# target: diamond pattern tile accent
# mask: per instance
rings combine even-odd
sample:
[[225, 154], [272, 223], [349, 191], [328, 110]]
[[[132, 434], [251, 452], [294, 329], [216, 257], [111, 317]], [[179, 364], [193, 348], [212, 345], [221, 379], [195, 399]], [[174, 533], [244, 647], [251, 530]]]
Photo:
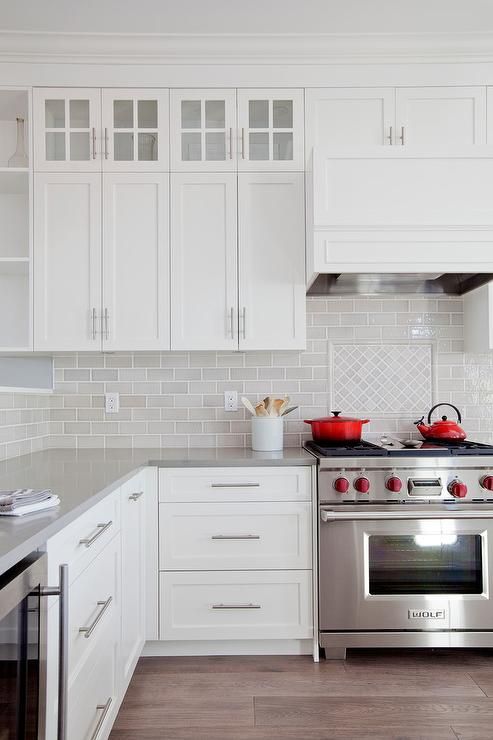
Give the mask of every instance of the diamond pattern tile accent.
[[432, 405], [433, 389], [432, 374], [432, 346], [423, 344], [417, 345], [393, 344], [333, 344], [331, 348], [332, 407], [345, 413], [364, 414], [421, 414]]

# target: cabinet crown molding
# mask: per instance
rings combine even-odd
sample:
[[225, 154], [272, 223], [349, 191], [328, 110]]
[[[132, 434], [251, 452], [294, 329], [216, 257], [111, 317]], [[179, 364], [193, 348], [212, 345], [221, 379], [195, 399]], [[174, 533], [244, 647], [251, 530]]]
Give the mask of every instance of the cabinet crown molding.
[[292, 64], [336, 64], [365, 61], [382, 63], [396, 61], [421, 63], [425, 61], [457, 62], [464, 61], [493, 62], [493, 32], [472, 33], [376, 34], [189, 34], [144, 34], [76, 33], [0, 31], [0, 62], [92, 63], [177, 65], [204, 61], [224, 65], [233, 63]]

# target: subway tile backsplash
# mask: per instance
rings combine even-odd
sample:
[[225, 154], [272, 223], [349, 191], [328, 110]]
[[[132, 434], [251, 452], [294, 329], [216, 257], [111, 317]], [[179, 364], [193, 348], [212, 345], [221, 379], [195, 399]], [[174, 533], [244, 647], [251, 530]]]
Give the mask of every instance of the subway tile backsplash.
[[[307, 348], [305, 352], [254, 352], [244, 353], [188, 352], [55, 355], [56, 385], [53, 396], [0, 394], [0, 460], [46, 447], [166, 447], [249, 446], [249, 414], [241, 407], [237, 414], [223, 411], [223, 392], [232, 389], [253, 399], [269, 394], [289, 395], [300, 408], [286, 419], [286, 446], [298, 446], [309, 434], [303, 419], [328, 413], [332, 399], [359, 398], [354, 388], [367, 371], [351, 372], [351, 363], [338, 375], [335, 395], [332, 361], [334, 347], [341, 348], [382, 346], [382, 353], [393, 354], [393, 363], [402, 362], [403, 384], [412, 384], [414, 368], [407, 365], [427, 358], [427, 352], [399, 352], [399, 345], [431, 347], [432, 401], [452, 401], [464, 411], [464, 426], [472, 438], [493, 443], [493, 354], [469, 355], [463, 353], [463, 306], [461, 298], [395, 297], [307, 298]], [[411, 415], [390, 413], [393, 391], [383, 384], [381, 409], [374, 412], [366, 433], [377, 440], [382, 433], [408, 435], [414, 431]], [[104, 410], [104, 392], [119, 391], [121, 406], [119, 414], [107, 415]], [[357, 414], [357, 408], [341, 408]], [[355, 358], [361, 360], [361, 352], [355, 352]], [[427, 408], [414, 410], [425, 414]]]

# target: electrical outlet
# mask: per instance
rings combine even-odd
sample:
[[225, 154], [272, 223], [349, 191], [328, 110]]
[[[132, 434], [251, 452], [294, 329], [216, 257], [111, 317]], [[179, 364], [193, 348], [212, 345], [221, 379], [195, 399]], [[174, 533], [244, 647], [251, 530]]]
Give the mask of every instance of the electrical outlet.
[[105, 393], [105, 411], [107, 414], [118, 413], [120, 409], [120, 400], [118, 391], [111, 393]]
[[237, 391], [224, 391], [224, 410], [228, 412], [234, 412], [238, 411], [238, 395]]

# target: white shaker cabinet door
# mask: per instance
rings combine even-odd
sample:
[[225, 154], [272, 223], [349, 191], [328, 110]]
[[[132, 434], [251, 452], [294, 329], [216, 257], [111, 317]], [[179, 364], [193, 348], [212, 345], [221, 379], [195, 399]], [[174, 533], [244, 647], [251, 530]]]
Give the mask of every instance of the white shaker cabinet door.
[[145, 583], [146, 570], [145, 549], [146, 502], [145, 481], [146, 471], [142, 471], [121, 486], [121, 539], [122, 548], [121, 633], [120, 656], [120, 691], [125, 691], [132, 676], [136, 664], [141, 654], [145, 639], [146, 594]]
[[305, 345], [305, 311], [306, 295], [304, 266], [305, 262], [304, 201], [303, 173], [245, 173], [239, 175], [238, 195], [239, 199], [239, 347], [243, 350], [303, 349]]
[[237, 323], [237, 261], [236, 174], [209, 173], [205, 174], [171, 174], [171, 242], [172, 246], [171, 265], [171, 313], [172, 317], [171, 346], [172, 350], [228, 350], [237, 349], [238, 338]]
[[169, 350], [169, 245], [168, 222], [168, 175], [159, 173], [139, 174], [104, 174], [103, 213], [103, 293], [101, 326], [103, 347], [107, 351], [132, 350]]
[[324, 150], [333, 150], [341, 148], [350, 150], [391, 144], [394, 140], [395, 106], [395, 88], [322, 88], [306, 90], [306, 155], [308, 161], [314, 147]]
[[408, 146], [421, 150], [448, 150], [486, 143], [486, 88], [481, 86], [461, 87], [450, 87], [396, 88], [396, 144]]
[[187, 172], [232, 172], [236, 170], [237, 141], [236, 136], [236, 91], [232, 89], [184, 89], [186, 90], [171, 90], [170, 131], [171, 169], [175, 171]]
[[80, 88], [35, 88], [33, 92], [34, 136], [34, 168], [39, 171], [64, 172], [101, 171], [101, 93], [100, 89]]
[[238, 116], [239, 136], [238, 167], [239, 171], [300, 171], [304, 170], [303, 159], [304, 125], [303, 116], [303, 90], [280, 88], [282, 89], [238, 89]]
[[71, 351], [100, 350], [101, 252], [101, 174], [83, 173], [39, 173], [34, 176], [34, 347], [36, 351]]
[[168, 126], [169, 120], [169, 90], [131, 89], [103, 89], [102, 96], [102, 159], [104, 172], [147, 172], [168, 170], [169, 146]]

